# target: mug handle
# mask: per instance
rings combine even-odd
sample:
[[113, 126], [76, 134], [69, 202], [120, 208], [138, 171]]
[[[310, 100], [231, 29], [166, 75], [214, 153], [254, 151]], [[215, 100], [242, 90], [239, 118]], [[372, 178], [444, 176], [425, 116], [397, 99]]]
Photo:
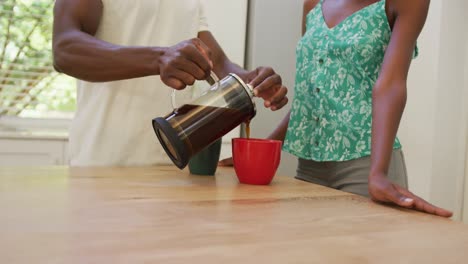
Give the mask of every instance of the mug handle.
[[[210, 75], [206, 81], [210, 84], [208, 85], [215, 86], [215, 85], [217, 86], [213, 88], [216, 89], [219, 83], [219, 79], [217, 75], [212, 71], [211, 70]], [[171, 100], [172, 106], [174, 110], [178, 108], [176, 102], [176, 91], [175, 88], [172, 92], [171, 96]]]

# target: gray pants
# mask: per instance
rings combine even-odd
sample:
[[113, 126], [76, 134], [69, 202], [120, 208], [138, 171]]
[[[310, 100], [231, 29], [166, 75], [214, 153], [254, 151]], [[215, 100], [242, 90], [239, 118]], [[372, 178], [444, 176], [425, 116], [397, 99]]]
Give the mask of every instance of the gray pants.
[[[331, 162], [318, 162], [310, 160], [299, 159], [296, 178], [305, 181], [356, 194], [369, 197], [368, 186], [368, 178], [371, 166], [371, 158], [369, 156], [353, 160], [340, 162], [333, 161]], [[403, 187], [407, 188], [408, 184], [407, 179], [407, 172], [403, 153], [401, 149], [397, 149], [393, 151], [388, 173], [388, 179], [393, 182]]]

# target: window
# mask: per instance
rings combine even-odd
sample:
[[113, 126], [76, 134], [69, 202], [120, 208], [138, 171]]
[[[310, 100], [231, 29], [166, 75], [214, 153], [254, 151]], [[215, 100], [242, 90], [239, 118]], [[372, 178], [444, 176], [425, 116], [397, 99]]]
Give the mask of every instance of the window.
[[53, 12], [54, 0], [1, 0], [0, 5], [0, 116], [12, 116], [28, 118], [71, 118], [76, 106], [76, 86], [73, 78], [57, 73], [53, 67], [51, 47]]

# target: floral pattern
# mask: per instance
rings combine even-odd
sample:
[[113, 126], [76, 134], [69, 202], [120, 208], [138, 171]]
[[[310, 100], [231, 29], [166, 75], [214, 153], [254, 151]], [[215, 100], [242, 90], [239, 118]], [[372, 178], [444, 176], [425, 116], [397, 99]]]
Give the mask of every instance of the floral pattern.
[[[307, 16], [307, 31], [297, 45], [297, 51], [295, 96], [292, 104], [291, 115], [283, 149], [288, 152], [301, 158], [319, 161], [344, 161], [371, 155], [372, 89], [378, 77], [384, 57], [385, 52], [390, 40], [391, 32], [385, 10], [385, 0], [381, 0], [356, 12], [334, 27], [330, 29], [325, 22], [322, 12], [322, 0]], [[399, 140], [395, 139], [394, 148], [401, 148]]]

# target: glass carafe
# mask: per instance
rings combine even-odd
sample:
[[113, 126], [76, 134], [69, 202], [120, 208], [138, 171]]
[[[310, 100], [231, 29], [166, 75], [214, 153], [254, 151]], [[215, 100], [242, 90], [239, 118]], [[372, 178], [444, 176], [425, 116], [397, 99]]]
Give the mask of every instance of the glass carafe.
[[234, 74], [230, 74], [219, 82], [213, 73], [210, 79], [216, 80], [209, 90], [191, 102], [176, 108], [170, 113], [164, 117], [160, 117], [153, 119], [153, 128], [160, 142], [167, 154], [178, 168], [183, 169], [188, 163], [190, 158], [244, 122], [248, 121], [254, 117], [256, 113], [256, 108], [253, 99], [254, 95], [251, 87], [243, 82], [241, 78]]

